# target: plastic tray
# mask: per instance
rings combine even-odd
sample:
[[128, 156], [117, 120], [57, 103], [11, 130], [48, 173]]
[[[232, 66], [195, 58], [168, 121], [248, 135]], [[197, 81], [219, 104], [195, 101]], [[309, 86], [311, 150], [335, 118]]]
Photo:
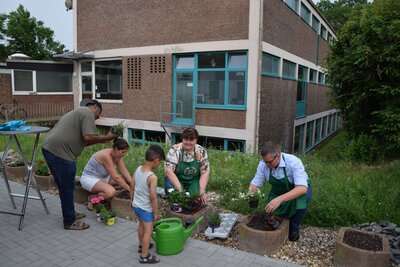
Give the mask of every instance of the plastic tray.
[[207, 227], [205, 234], [209, 239], [218, 238], [226, 239], [229, 235], [238, 218], [238, 214], [220, 214], [221, 222], [221, 223], [220, 227], [214, 229], [214, 233], [212, 233], [212, 231], [211, 227]]

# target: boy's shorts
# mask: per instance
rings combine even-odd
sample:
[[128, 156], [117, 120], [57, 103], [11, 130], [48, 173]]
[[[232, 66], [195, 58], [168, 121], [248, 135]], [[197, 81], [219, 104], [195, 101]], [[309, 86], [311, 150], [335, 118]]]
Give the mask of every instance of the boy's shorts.
[[133, 207], [134, 213], [144, 222], [153, 222], [154, 220], [154, 214], [153, 212], [149, 212], [137, 207]]

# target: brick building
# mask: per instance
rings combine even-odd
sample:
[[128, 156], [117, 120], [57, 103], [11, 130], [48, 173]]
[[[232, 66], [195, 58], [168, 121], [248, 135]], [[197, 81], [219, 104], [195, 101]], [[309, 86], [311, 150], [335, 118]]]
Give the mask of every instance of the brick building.
[[130, 142], [177, 142], [183, 128], [189, 125], [195, 126], [201, 137], [198, 143], [225, 149], [255, 152], [262, 143], [271, 140], [281, 144], [283, 149], [290, 152], [304, 152], [317, 145], [338, 129], [340, 118], [336, 109], [330, 105], [328, 94], [330, 90], [325, 84], [324, 60], [329, 50], [329, 41], [336, 37], [332, 28], [310, 0], [184, 0], [164, 1], [142, 0], [90, 0], [80, 1], [74, 0], [72, 10], [74, 14], [74, 49], [78, 54], [74, 58], [74, 73], [73, 86], [75, 107], [83, 97], [94, 97], [103, 103], [102, 118], [97, 121], [99, 125], [110, 126], [122, 120], [127, 127]]

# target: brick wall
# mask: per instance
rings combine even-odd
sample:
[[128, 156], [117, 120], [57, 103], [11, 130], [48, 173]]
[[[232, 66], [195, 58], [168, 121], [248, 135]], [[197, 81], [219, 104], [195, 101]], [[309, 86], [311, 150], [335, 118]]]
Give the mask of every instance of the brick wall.
[[0, 73], [0, 104], [3, 103], [11, 103], [12, 98], [11, 96], [12, 92], [11, 81], [11, 74], [4, 74]]
[[77, 1], [77, 29], [78, 51], [84, 51], [154, 45], [223, 40], [248, 39], [249, 0], [185, 0], [163, 1], [135, 0], [87, 0], [85, 1]]
[[297, 83], [296, 81], [287, 80], [262, 76], [261, 85], [259, 133], [259, 146], [270, 140], [277, 143], [281, 143], [284, 149], [291, 150], [292, 144], [293, 128], [295, 117], [295, 110]]
[[[172, 55], [153, 55], [149, 56], [123, 57], [123, 104], [103, 104], [103, 111], [102, 116], [107, 117], [112, 117], [126, 119], [154, 121], [160, 121], [160, 100], [170, 100], [172, 97]], [[159, 65], [160, 59], [162, 63]]]
[[306, 114], [309, 115], [321, 112], [327, 110], [331, 109], [334, 107], [333, 106], [330, 102], [331, 98], [329, 95], [331, 91], [331, 89], [327, 87], [322, 85], [312, 84], [308, 84], [307, 90], [306, 107]]
[[196, 125], [206, 126], [223, 127], [228, 128], [245, 129], [246, 125], [246, 111], [229, 110], [209, 109], [196, 109]]

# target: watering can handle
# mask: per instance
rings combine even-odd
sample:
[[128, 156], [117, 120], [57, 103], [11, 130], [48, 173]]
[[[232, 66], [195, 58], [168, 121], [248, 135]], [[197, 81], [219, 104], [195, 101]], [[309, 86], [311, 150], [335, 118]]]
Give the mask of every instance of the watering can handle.
[[177, 218], [164, 218], [166, 219], [161, 219], [155, 222], [154, 221], [154, 226], [155, 226], [161, 223], [165, 222], [176, 221], [180, 223], [182, 223], [181, 219]]

